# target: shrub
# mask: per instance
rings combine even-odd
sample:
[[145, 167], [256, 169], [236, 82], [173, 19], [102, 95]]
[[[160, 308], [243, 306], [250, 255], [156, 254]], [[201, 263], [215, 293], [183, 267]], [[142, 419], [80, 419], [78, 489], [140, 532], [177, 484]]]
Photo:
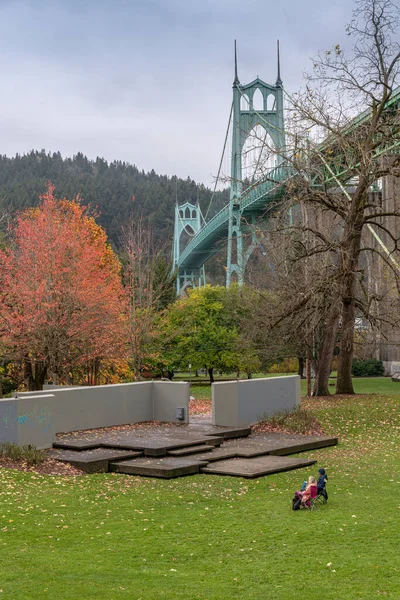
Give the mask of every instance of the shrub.
[[356, 377], [375, 377], [384, 375], [384, 367], [382, 361], [372, 358], [364, 360], [358, 359], [352, 361], [352, 375]]
[[24, 445], [21, 447], [23, 459], [28, 465], [36, 465], [41, 463], [44, 459], [44, 455], [43, 451], [39, 450], [33, 445]]
[[281, 359], [274, 363], [268, 367], [268, 373], [298, 373], [298, 358], [294, 357], [287, 358]]
[[321, 428], [317, 419], [309, 412], [299, 407], [291, 411], [287, 410], [278, 411], [271, 416], [266, 416], [260, 419], [259, 423], [256, 425], [255, 430], [261, 430], [268, 428], [284, 431], [289, 431], [294, 433], [307, 434], [312, 431], [319, 431]]
[[44, 453], [40, 450], [39, 450], [34, 446], [29, 444], [29, 445], [18, 446], [17, 444], [9, 442], [2, 442], [0, 445], [0, 458], [8, 458], [14, 461], [20, 462], [25, 462], [29, 465], [35, 465], [41, 463], [44, 459]]

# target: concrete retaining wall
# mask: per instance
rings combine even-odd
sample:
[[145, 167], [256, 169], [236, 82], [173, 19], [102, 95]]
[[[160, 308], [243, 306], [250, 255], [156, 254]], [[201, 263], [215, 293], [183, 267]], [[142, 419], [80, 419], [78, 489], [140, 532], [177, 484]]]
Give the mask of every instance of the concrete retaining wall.
[[301, 401], [300, 376], [293, 376], [277, 377], [217, 383], [212, 384], [212, 424], [220, 426], [248, 426], [257, 422], [264, 416], [269, 416], [281, 410], [291, 410], [300, 405]]
[[395, 373], [400, 372], [400, 362], [398, 361], [383, 361], [384, 369], [385, 369], [384, 374], [384, 376], [391, 376]]
[[177, 421], [176, 416], [176, 408], [184, 408], [184, 420], [179, 422], [188, 423], [189, 417], [189, 408], [190, 388], [189, 383], [184, 382], [174, 383], [155, 381], [153, 383], [153, 419], [165, 422], [170, 422]]
[[181, 407], [185, 409], [185, 423], [188, 419], [189, 387], [188, 383], [155, 382], [148, 381], [126, 384], [82, 387], [58, 387], [45, 392], [33, 392], [17, 393], [15, 398], [0, 400], [0, 441], [9, 441], [19, 444], [33, 444], [39, 448], [51, 447], [57, 433], [126, 424], [154, 420], [177, 422], [176, 409]]

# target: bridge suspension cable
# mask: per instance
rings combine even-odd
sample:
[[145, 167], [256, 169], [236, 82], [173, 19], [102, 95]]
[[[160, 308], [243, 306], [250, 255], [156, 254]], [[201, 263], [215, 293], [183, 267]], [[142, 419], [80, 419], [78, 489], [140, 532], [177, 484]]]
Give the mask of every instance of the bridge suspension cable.
[[206, 221], [207, 217], [213, 201], [216, 189], [219, 179], [226, 148], [229, 133], [232, 117], [234, 103], [232, 101], [230, 113], [224, 143], [223, 149], [219, 165], [217, 176], [211, 198], [204, 217], [204, 221]]

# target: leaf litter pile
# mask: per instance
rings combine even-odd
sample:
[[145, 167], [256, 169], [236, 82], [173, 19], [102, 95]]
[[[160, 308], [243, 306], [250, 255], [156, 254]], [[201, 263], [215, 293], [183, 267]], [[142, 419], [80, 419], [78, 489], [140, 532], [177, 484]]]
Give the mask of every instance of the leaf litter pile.
[[67, 463], [63, 463], [53, 459], [45, 458], [41, 463], [34, 465], [29, 465], [24, 461], [13, 460], [8, 458], [0, 458], [0, 469], [13, 469], [26, 472], [37, 473], [42, 475], [65, 476], [77, 476], [86, 475], [86, 473]]

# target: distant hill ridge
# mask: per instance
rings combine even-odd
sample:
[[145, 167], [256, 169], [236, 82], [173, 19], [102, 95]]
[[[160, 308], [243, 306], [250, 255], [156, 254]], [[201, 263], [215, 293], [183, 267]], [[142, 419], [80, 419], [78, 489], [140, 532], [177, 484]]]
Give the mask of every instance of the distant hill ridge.
[[[45, 190], [47, 181], [51, 181], [56, 187], [56, 197], [74, 198], [78, 193], [82, 195], [83, 203], [97, 209], [99, 216], [97, 220], [106, 230], [112, 244], [118, 248], [120, 242], [121, 228], [131, 216], [143, 215], [150, 217], [154, 230], [154, 236], [157, 243], [172, 243], [175, 202], [183, 203], [187, 201], [194, 203], [198, 200], [203, 211], [207, 208], [211, 195], [211, 190], [189, 178], [185, 180], [174, 176], [159, 175], [153, 170], [147, 173], [128, 163], [120, 161], [109, 162], [99, 157], [94, 160], [90, 160], [80, 152], [71, 158], [63, 158], [59, 152], [50, 154], [43, 150], [13, 157], [0, 156], [0, 213], [7, 210], [10, 214], [39, 204], [39, 197]], [[216, 193], [213, 203], [212, 215], [228, 201], [228, 189]]]

